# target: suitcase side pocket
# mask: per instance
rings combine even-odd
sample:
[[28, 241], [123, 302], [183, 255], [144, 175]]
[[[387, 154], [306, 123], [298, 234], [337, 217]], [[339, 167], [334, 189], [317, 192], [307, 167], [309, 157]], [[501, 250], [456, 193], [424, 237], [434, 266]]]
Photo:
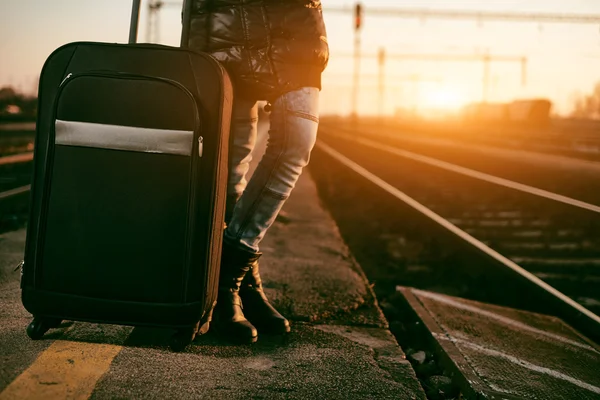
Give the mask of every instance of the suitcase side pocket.
[[[200, 158], [197, 149], [201, 132], [200, 114], [194, 96], [181, 83], [165, 78], [105, 71], [94, 71], [66, 76], [56, 96], [54, 115], [55, 123], [49, 150], [40, 235], [37, 248], [40, 269], [36, 267], [35, 286], [47, 290], [86, 296], [121, 300], [172, 303], [184, 302], [182, 284], [189, 259], [190, 203], [196, 188], [193, 184]], [[136, 100], [142, 109], [136, 110]]]

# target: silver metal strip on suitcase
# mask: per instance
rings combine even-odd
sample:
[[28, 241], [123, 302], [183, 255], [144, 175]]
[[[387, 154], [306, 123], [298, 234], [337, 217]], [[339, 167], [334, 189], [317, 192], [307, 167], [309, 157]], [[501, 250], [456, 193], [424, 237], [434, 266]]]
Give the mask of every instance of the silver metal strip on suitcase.
[[60, 120], [56, 120], [55, 131], [55, 145], [77, 146], [129, 151], [139, 152], [169, 154], [191, 156], [194, 131], [142, 128], [136, 127]]

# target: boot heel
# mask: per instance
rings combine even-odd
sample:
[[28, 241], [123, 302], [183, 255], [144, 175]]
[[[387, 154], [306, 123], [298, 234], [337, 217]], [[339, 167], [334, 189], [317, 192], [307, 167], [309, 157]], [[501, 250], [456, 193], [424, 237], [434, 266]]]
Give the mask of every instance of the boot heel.
[[262, 282], [259, 271], [259, 263], [255, 262], [251, 267], [249, 273], [245, 276], [240, 289], [239, 294], [246, 307], [246, 318], [262, 332], [274, 334], [288, 334], [291, 330], [289, 321], [278, 312], [270, 303], [263, 289]]

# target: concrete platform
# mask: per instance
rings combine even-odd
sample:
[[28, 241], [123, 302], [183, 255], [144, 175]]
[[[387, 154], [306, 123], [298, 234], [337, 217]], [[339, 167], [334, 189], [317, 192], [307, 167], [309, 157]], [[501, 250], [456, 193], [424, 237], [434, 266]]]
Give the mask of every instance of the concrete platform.
[[445, 369], [454, 372], [453, 381], [459, 385], [464, 396], [470, 399], [600, 399], [600, 348], [557, 318], [443, 295], [410, 288], [398, 288], [405, 300], [405, 312], [412, 313], [417, 323], [423, 325], [422, 334], [429, 337], [431, 346], [436, 354], [439, 362]]
[[259, 334], [258, 342], [251, 346], [231, 345], [210, 332], [195, 342], [183, 353], [173, 353], [168, 349], [167, 341], [172, 332], [167, 330], [68, 322], [51, 331], [40, 341], [31, 341], [24, 332], [31, 317], [20, 304], [19, 274], [12, 270], [22, 258], [25, 236], [24, 229], [0, 235], [0, 400], [26, 398], [79, 398], [109, 399], [119, 398], [302, 399], [310, 398], [349, 399], [424, 399], [425, 395], [409, 363], [392, 335], [360, 268], [349, 254], [330, 215], [321, 207], [314, 184], [307, 171], [262, 245], [261, 269], [267, 292], [276, 307], [292, 321], [292, 333], [284, 340]]

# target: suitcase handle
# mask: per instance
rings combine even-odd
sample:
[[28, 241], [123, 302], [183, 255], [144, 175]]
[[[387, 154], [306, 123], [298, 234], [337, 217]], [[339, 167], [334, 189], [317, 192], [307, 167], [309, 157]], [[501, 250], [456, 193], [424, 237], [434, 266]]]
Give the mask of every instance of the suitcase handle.
[[[182, 10], [182, 30], [180, 47], [184, 48], [188, 48], [188, 43], [190, 20], [193, 5], [192, 0], [184, 0]], [[131, 16], [129, 39], [128, 43], [131, 44], [137, 43], [139, 21], [141, 0], [133, 0]]]
[[193, 0], [183, 0], [182, 17], [182, 30], [180, 47], [184, 48], [188, 48], [189, 38], [189, 34], [193, 2]]
[[137, 42], [138, 30], [140, 10], [140, 6], [141, 0], [133, 0], [130, 28], [129, 37], [129, 41], [128, 43], [132, 44]]

